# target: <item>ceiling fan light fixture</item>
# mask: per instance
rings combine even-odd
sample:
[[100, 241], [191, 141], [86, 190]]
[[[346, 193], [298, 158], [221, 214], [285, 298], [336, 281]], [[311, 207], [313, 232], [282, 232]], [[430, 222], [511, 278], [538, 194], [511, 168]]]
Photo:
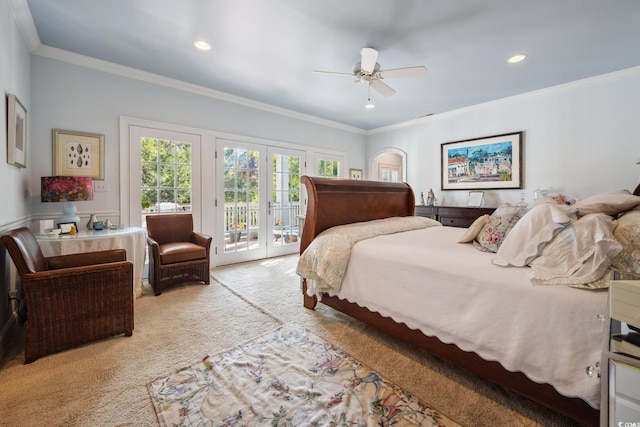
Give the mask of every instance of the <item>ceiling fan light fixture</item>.
[[198, 49], [201, 50], [206, 51], [211, 49], [211, 45], [206, 41], [201, 39], [194, 42], [194, 46]]
[[520, 62], [527, 58], [527, 55], [525, 54], [515, 54], [509, 58], [507, 62], [512, 64]]

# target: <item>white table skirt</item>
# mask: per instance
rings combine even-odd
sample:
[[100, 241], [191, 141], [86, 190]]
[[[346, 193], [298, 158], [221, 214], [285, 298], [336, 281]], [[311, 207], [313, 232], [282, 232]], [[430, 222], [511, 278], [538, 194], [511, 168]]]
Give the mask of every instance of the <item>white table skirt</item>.
[[143, 284], [142, 279], [146, 256], [146, 229], [138, 227], [122, 228], [124, 229], [93, 231], [82, 230], [76, 235], [62, 235], [58, 236], [36, 235], [38, 242], [45, 257], [106, 250], [115, 249], [126, 249], [126, 260], [133, 262], [134, 268], [134, 287], [133, 291], [136, 298], [141, 296], [143, 292]]

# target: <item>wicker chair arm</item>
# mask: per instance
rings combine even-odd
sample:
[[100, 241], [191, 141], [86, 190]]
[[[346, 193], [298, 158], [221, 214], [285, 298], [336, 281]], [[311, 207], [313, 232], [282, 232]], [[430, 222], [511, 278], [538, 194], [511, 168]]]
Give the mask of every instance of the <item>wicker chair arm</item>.
[[53, 270], [74, 267], [102, 264], [122, 261], [126, 261], [126, 251], [123, 249], [115, 249], [113, 250], [109, 250], [65, 255], [51, 257], [47, 257], [48, 269]]
[[[129, 270], [133, 271], [133, 263], [129, 261], [114, 262], [92, 265], [75, 266], [25, 274], [21, 279], [24, 282], [53, 281], [60, 281], [61, 287], [65, 281], [74, 276], [79, 277], [90, 277], [100, 278], [97, 282], [105, 282], [115, 271], [115, 274]], [[88, 279], [81, 279], [86, 281], [85, 283], [89, 284]]]
[[155, 255], [159, 256], [159, 244], [156, 240], [151, 237], [147, 236], [147, 243], [149, 248], [150, 254], [152, 253]]
[[212, 237], [201, 233], [196, 232], [192, 232], [191, 235], [191, 242], [200, 246], [207, 248], [208, 252], [212, 242]]

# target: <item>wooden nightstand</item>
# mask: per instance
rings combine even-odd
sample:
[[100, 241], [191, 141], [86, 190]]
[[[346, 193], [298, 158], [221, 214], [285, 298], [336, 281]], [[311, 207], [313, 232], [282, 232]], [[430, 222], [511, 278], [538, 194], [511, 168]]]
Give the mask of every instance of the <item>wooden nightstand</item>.
[[422, 216], [434, 219], [446, 226], [466, 228], [470, 226], [475, 219], [485, 214], [492, 214], [495, 208], [471, 207], [436, 206], [435, 206], [415, 206], [415, 216]]

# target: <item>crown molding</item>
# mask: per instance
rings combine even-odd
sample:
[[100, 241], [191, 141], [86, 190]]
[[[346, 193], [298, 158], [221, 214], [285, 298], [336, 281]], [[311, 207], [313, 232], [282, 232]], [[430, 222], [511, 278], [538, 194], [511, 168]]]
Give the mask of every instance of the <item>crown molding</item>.
[[530, 99], [545, 96], [554, 93], [571, 90], [581, 87], [588, 87], [608, 81], [613, 81], [629, 77], [640, 76], [640, 66], [629, 68], [600, 75], [586, 78], [570, 82], [520, 94], [462, 108], [432, 115], [373, 129], [367, 131], [367, 135], [383, 133], [401, 129], [425, 124], [433, 121], [452, 117], [453, 116], [480, 110], [488, 107], [506, 103], [516, 100]]
[[309, 122], [324, 126], [330, 127], [357, 134], [365, 134], [366, 130], [325, 119], [260, 102], [171, 78], [129, 67], [94, 58], [64, 50], [40, 44], [32, 53], [36, 55], [116, 75], [199, 95], [222, 101], [231, 103], [295, 119]]
[[26, 0], [8, 0], [8, 3], [14, 17], [17, 26], [25, 41], [30, 52], [34, 52], [41, 44], [31, 13]]

